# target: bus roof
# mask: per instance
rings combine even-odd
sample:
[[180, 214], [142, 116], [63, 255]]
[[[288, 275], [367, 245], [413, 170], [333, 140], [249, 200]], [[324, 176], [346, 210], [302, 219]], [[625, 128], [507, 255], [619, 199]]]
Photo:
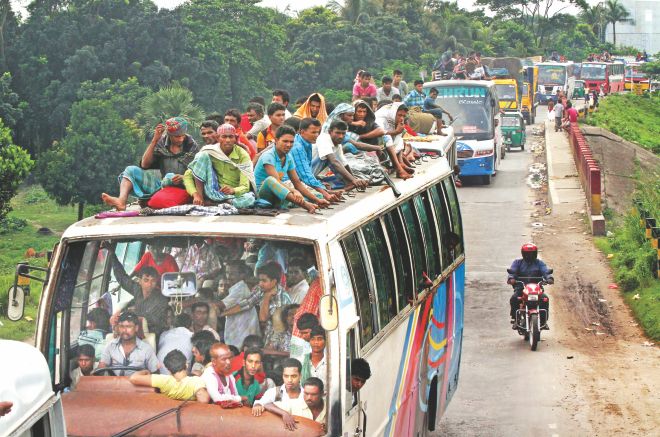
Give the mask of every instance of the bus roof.
[[[63, 239], [106, 238], [164, 235], [230, 235], [251, 237], [276, 238], [323, 241], [354, 227], [392, 206], [397, 200], [392, 191], [387, 185], [369, 187], [365, 193], [358, 193], [344, 202], [334, 206], [330, 209], [320, 210], [320, 214], [310, 214], [298, 207], [274, 216], [248, 215], [216, 216], [145, 216], [96, 219], [91, 217], [71, 225], [63, 234]], [[416, 167], [415, 176], [408, 180], [394, 180], [395, 185], [401, 193], [401, 199], [412, 195], [452, 171], [445, 158], [429, 160]]]
[[466, 86], [473, 86], [490, 87], [495, 85], [492, 81], [478, 80], [462, 80], [464, 79], [456, 80], [441, 80], [426, 82], [423, 84], [424, 88], [436, 87], [461, 85]]
[[0, 340], [0, 353], [4, 357], [0, 362], [0, 373], [4, 382], [0, 385], [0, 400], [14, 402], [11, 412], [5, 416], [0, 418], [0, 429], [10, 433], [17, 430], [30, 421], [47, 403], [56, 401], [52, 388], [49, 367], [42, 353], [31, 345], [21, 342], [6, 340]]

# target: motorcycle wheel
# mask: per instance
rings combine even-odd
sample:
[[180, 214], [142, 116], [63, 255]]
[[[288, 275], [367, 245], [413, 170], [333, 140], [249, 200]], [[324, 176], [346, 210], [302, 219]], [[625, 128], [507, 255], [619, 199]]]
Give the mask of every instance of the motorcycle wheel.
[[536, 351], [538, 344], [540, 340], [540, 331], [538, 319], [538, 314], [533, 314], [530, 318], [530, 328], [529, 340], [530, 346], [532, 351]]

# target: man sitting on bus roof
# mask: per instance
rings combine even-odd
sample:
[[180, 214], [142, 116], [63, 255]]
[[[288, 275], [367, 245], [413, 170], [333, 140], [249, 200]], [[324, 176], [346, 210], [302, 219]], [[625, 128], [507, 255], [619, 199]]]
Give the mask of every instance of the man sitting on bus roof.
[[162, 362], [171, 375], [151, 375], [148, 370], [144, 370], [133, 373], [128, 380], [134, 385], [158, 388], [162, 394], [165, 394], [168, 398], [176, 400], [195, 400], [201, 403], [208, 403], [210, 399], [204, 380], [197, 376], [188, 376], [187, 371], [188, 365], [186, 357], [181, 351], [174, 349], [167, 354]]
[[137, 315], [146, 319], [148, 323], [149, 332], [159, 333], [166, 329], [166, 321], [168, 305], [168, 299], [160, 293], [160, 276], [155, 268], [147, 266], [136, 272], [139, 279], [137, 283], [132, 280], [125, 270], [122, 264], [118, 259], [113, 248], [108, 248], [105, 242], [100, 247], [108, 249], [110, 259], [111, 258], [112, 266], [115, 277], [123, 289], [133, 296], [133, 300], [129, 302], [128, 307], [134, 307]]
[[334, 174], [335, 184], [336, 188], [342, 188], [349, 190], [356, 188], [359, 190], [365, 190], [369, 185], [369, 181], [357, 178], [352, 174], [344, 156], [342, 144], [348, 129], [347, 124], [340, 119], [331, 123], [328, 133], [321, 134], [312, 149], [312, 167], [315, 177], [320, 177], [323, 172], [330, 168]]
[[[140, 166], [129, 166], [119, 175], [120, 189], [119, 197], [114, 197], [102, 192], [101, 197], [104, 203], [114, 207], [119, 211], [125, 210], [128, 198], [131, 194], [141, 199], [149, 198], [162, 188], [164, 182], [170, 185], [183, 188], [183, 175], [195, 155], [199, 151], [199, 147], [193, 138], [188, 133], [188, 123], [183, 117], [175, 117], [167, 120], [164, 125], [160, 124], [156, 127], [152, 140], [142, 156]], [[147, 171], [151, 169], [160, 169], [160, 178]]]
[[255, 376], [261, 372], [263, 359], [263, 351], [258, 348], [249, 348], [242, 352], [243, 358], [243, 365], [241, 369], [233, 373], [236, 381], [238, 393], [241, 397], [243, 404], [248, 406], [252, 406], [257, 398], [260, 398], [262, 394], [262, 388], [260, 383]]
[[[326, 411], [325, 403], [323, 398], [324, 394], [324, 385], [323, 381], [315, 377], [310, 377], [304, 381], [303, 385], [302, 394], [303, 402], [299, 402], [299, 398], [279, 401], [274, 404], [277, 408], [291, 416], [297, 416], [306, 418], [321, 423], [325, 423]], [[275, 411], [276, 415], [279, 412]]]
[[232, 125], [225, 123], [218, 128], [217, 133], [218, 143], [204, 146], [186, 170], [183, 179], [187, 191], [193, 198], [193, 205], [204, 205], [205, 201], [220, 202], [230, 200], [235, 206], [248, 207], [254, 203], [254, 194], [250, 193], [251, 186], [254, 182], [254, 175], [250, 158], [247, 152], [236, 144], [237, 139], [236, 130]]
[[[152, 373], [157, 372], [160, 366], [155, 353], [151, 346], [147, 343], [137, 338], [137, 332], [139, 321], [138, 315], [130, 311], [125, 311], [119, 315], [118, 323], [119, 333], [119, 337], [110, 342], [106, 347], [99, 362], [98, 367], [101, 368], [112, 366], [126, 366], [135, 367], [139, 369], [145, 369]], [[120, 370], [118, 376], [128, 376], [134, 373], [134, 370]]]

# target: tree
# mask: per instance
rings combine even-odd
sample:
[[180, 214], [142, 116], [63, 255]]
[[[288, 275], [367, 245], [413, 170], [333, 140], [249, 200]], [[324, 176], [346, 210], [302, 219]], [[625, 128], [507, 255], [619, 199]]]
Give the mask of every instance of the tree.
[[154, 127], [170, 118], [179, 116], [184, 118], [189, 122], [191, 126], [199, 126], [204, 118], [204, 114], [201, 108], [193, 103], [193, 96], [191, 91], [176, 84], [172, 86], [164, 88], [144, 98], [141, 103], [139, 112], [137, 117], [146, 137], [152, 134]]
[[616, 22], [632, 22], [634, 21], [630, 18], [630, 14], [624, 6], [617, 0], [607, 0], [605, 8], [605, 12], [606, 16], [608, 22], [612, 24], [613, 42], [614, 47], [616, 47]]
[[19, 96], [12, 90], [11, 86], [12, 78], [10, 72], [5, 72], [0, 78], [0, 117], [6, 126], [13, 129], [18, 121], [23, 117], [23, 112], [26, 107], [26, 103], [20, 100]]
[[578, 15], [579, 19], [591, 27], [592, 31], [596, 34], [602, 43], [604, 40], [604, 28], [606, 23], [607, 25], [605, 10], [602, 4], [592, 6], [586, 5]]
[[78, 203], [78, 220], [83, 218], [83, 208], [85, 203], [99, 204], [101, 192], [117, 191], [117, 177], [127, 165], [135, 163], [137, 159], [137, 146], [139, 142], [139, 131], [131, 123], [121, 119], [111, 102], [92, 99], [79, 101], [71, 107], [71, 121], [67, 129], [67, 134], [63, 141], [41, 155], [38, 165], [39, 170], [37, 178], [47, 192], [61, 205]]
[[16, 192], [23, 179], [28, 175], [34, 164], [27, 151], [20, 147], [13, 144], [10, 129], [5, 126], [0, 118], [0, 220], [5, 218], [7, 214], [11, 211], [10, 201]]
[[77, 94], [78, 100], [101, 100], [110, 102], [112, 106], [119, 114], [122, 119], [134, 119], [139, 111], [141, 103], [146, 97], [152, 94], [150, 89], [141, 85], [135, 77], [131, 77], [126, 80], [118, 80], [114, 82], [106, 78], [98, 82], [86, 81], [81, 84]]
[[381, 9], [375, 0], [345, 0], [341, 1], [337, 0], [333, 0], [328, 3], [328, 7], [340, 16], [345, 20], [354, 25], [365, 23], [373, 16], [377, 15], [381, 10]]
[[[643, 64], [639, 66], [639, 71], [645, 73], [649, 78], [651, 83], [660, 79], [660, 60], [655, 60], [657, 61], [643, 63]], [[658, 59], [658, 56], [655, 57]]]

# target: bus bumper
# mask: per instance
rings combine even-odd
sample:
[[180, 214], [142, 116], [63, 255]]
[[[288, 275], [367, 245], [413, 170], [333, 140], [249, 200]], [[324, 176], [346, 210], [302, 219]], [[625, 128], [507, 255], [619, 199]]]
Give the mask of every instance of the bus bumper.
[[479, 176], [492, 175], [494, 167], [493, 163], [494, 155], [493, 155], [483, 157], [458, 159], [458, 164], [460, 168], [460, 176]]

